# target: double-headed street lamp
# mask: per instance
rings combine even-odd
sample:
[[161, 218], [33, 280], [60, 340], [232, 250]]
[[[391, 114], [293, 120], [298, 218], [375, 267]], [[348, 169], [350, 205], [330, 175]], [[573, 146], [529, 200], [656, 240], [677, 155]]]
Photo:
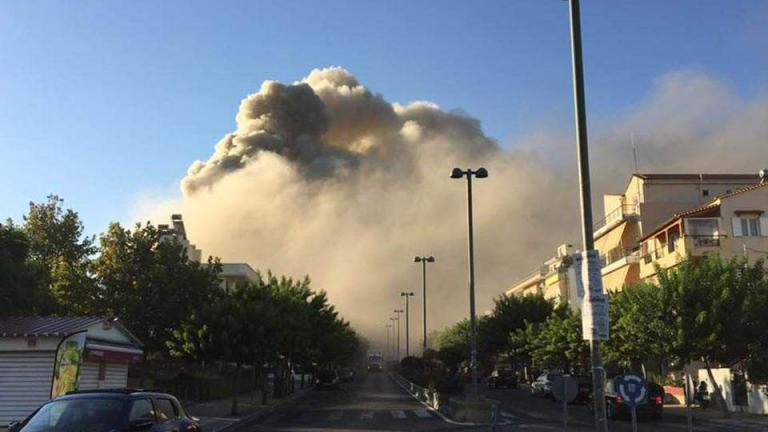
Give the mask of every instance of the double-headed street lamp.
[[392, 351], [392, 359], [396, 361], [397, 357], [396, 349], [395, 334], [395, 323], [398, 319], [394, 317], [390, 317], [391, 324], [392, 330], [392, 343], [391, 347]]
[[390, 345], [391, 341], [390, 336], [390, 329], [394, 326], [391, 324], [387, 324], [385, 325], [387, 332], [387, 336], [386, 351], [386, 356], [391, 356], [389, 355], [393, 353], [390, 349]]
[[426, 266], [427, 262], [432, 263], [436, 262], [434, 256], [424, 257], [417, 256], [414, 258], [414, 262], [422, 264], [422, 270], [423, 304], [423, 352], [426, 352], [427, 348], [427, 310], [426, 301]]
[[465, 170], [458, 168], [454, 168], [451, 174], [451, 178], [456, 179], [467, 178], [468, 222], [468, 244], [469, 278], [470, 315], [471, 348], [470, 365], [472, 373], [473, 396], [477, 399], [479, 395], [478, 382], [477, 347], [477, 334], [475, 304], [475, 298], [474, 255], [473, 226], [472, 195], [472, 178], [473, 176], [479, 179], [488, 177], [488, 173], [486, 169], [481, 167], [476, 170], [469, 169]]
[[404, 312], [404, 310], [402, 309], [396, 309], [392, 312], [396, 314], [396, 318], [393, 319], [397, 322], [397, 337], [396, 335], [397, 340], [396, 344], [397, 358], [397, 362], [400, 362], [401, 358], [400, 353], [400, 314]]
[[406, 303], [406, 307], [405, 311], [406, 315], [406, 357], [409, 357], [410, 353], [409, 352], [409, 297], [415, 296], [413, 292], [401, 292], [401, 297], [405, 297]]

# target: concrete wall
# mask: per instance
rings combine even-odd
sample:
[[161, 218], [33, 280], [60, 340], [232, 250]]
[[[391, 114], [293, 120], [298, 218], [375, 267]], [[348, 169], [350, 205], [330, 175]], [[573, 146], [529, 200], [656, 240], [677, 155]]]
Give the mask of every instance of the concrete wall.
[[[733, 390], [731, 384], [732, 374], [731, 369], [727, 368], [712, 369], [715, 381], [721, 389], [726, 400], [729, 411], [738, 411], [743, 409], [746, 412], [765, 415], [768, 414], [768, 386], [761, 384], [757, 384], [747, 383], [747, 392], [748, 406], [744, 407], [734, 406], [733, 401]], [[715, 388], [707, 373], [706, 369], [698, 369], [698, 379], [707, 382], [708, 390], [712, 393]]]

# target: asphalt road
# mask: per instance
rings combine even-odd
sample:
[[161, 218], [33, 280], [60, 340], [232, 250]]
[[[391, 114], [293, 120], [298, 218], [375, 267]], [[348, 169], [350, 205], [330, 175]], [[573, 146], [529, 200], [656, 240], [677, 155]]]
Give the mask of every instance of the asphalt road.
[[[344, 384], [338, 390], [313, 391], [303, 397], [280, 406], [269, 414], [251, 422], [242, 422], [234, 426], [233, 432], [288, 431], [292, 432], [357, 431], [447, 431], [456, 432], [493, 430], [488, 426], [454, 424], [421, 404], [397, 384], [386, 373], [362, 374], [358, 376], [355, 382]], [[488, 392], [487, 396], [501, 401], [503, 424], [497, 427], [495, 431], [563, 431], [562, 405], [551, 401], [533, 397], [524, 389], [512, 390], [493, 390]], [[694, 430], [698, 432], [732, 431], [737, 432], [768, 431], [765, 422], [756, 423], [727, 420], [696, 418]], [[638, 431], [686, 432], [684, 412], [670, 410], [661, 421], [644, 421], [639, 424]], [[592, 432], [594, 429], [591, 412], [585, 406], [569, 406], [569, 420], [568, 431], [579, 432]], [[609, 421], [609, 431], [626, 432], [632, 431], [629, 421]]]

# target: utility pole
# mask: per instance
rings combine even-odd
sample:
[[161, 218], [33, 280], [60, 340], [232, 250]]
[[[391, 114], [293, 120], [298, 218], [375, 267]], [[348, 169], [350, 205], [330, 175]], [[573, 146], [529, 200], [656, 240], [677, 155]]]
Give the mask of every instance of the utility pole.
[[391, 353], [390, 346], [390, 329], [392, 328], [392, 324], [386, 324], [385, 326], [387, 330], [387, 336], [386, 351], [388, 357]]
[[393, 312], [396, 314], [397, 318], [396, 317], [397, 325], [397, 344], [396, 342], [397, 348], [396, 347], [397, 354], [397, 362], [399, 363], [401, 359], [400, 342], [400, 313], [402, 313], [405, 311], [402, 309], [395, 309]]
[[401, 292], [401, 297], [405, 297], [406, 303], [406, 307], [405, 311], [406, 317], [406, 357], [410, 357], [409, 348], [409, 297], [415, 296], [413, 292]]
[[422, 282], [423, 292], [423, 351], [422, 353], [426, 352], [428, 346], [427, 337], [427, 315], [426, 276], [426, 266], [427, 262], [434, 263], [436, 259], [432, 256], [426, 257], [420, 257], [418, 256], [414, 258], [414, 262], [422, 264]]
[[[580, 5], [579, 0], [568, 0], [569, 5], [570, 19], [574, 96], [575, 118], [577, 137], [577, 152], [579, 176], [583, 250], [587, 253], [594, 249], [593, 235], [590, 178], [588, 148], [586, 110], [583, 70], [582, 48], [580, 14]], [[607, 425], [605, 405], [605, 373], [601, 356], [601, 341], [590, 338], [592, 376], [593, 380], [595, 426], [597, 432], [607, 432]]]
[[397, 355], [395, 349], [395, 322], [398, 320], [394, 317], [390, 317], [391, 324], [392, 330], [392, 343], [391, 347], [392, 351], [391, 353], [391, 357], [393, 361], [396, 361]]

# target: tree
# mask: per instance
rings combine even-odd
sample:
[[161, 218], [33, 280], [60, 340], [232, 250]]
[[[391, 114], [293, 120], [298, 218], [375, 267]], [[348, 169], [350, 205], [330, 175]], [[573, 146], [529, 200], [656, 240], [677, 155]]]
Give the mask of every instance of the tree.
[[525, 328], [526, 323], [542, 323], [552, 314], [554, 307], [553, 302], [540, 295], [511, 296], [503, 295], [494, 300], [494, 308], [492, 314], [487, 319], [482, 330], [484, 351], [486, 356], [494, 356], [502, 353], [509, 355], [511, 350], [509, 335]]
[[541, 326], [536, 334], [531, 352], [531, 356], [535, 365], [540, 368], [559, 369], [566, 371], [588, 369], [589, 361], [589, 347], [582, 337], [581, 317], [579, 313], [572, 312], [567, 306], [563, 306], [550, 316]]
[[29, 261], [30, 246], [28, 237], [24, 231], [9, 221], [5, 224], [0, 224], [0, 317], [16, 316], [36, 314], [50, 314], [55, 308], [55, 303], [46, 287], [39, 267]]
[[663, 290], [649, 283], [640, 283], [611, 294], [609, 299], [610, 331], [611, 339], [604, 344], [606, 363], [611, 363], [625, 369], [646, 371], [646, 364], [656, 365], [660, 376], [664, 374], [664, 366], [674, 359], [674, 342], [675, 334], [669, 306], [664, 300]]
[[438, 355], [441, 361], [445, 363], [448, 368], [455, 372], [458, 370], [461, 364], [469, 359], [470, 347], [470, 324], [468, 319], [464, 319], [450, 327], [446, 328], [444, 332], [440, 335]]
[[[711, 381], [715, 383], [711, 368], [714, 363], [748, 362], [761, 358], [768, 346], [765, 331], [768, 321], [765, 311], [768, 306], [768, 287], [766, 283], [764, 263], [761, 259], [751, 265], [742, 256], [727, 261], [716, 255], [711, 255], [699, 260], [689, 260], [670, 270], [657, 269], [659, 286], [664, 303], [668, 304], [675, 333], [675, 352], [684, 364], [699, 359], [704, 362]], [[716, 388], [715, 393], [724, 415], [728, 415], [720, 389]]]
[[176, 241], [162, 239], [159, 230], [150, 224], [142, 226], [138, 223], [133, 231], [122, 228], [118, 223], [112, 223], [107, 232], [100, 237], [101, 252], [92, 267], [97, 284], [94, 309], [99, 313], [118, 317], [144, 342], [146, 351], [153, 354], [162, 354], [165, 350], [165, 344], [178, 324], [202, 306], [211, 301], [211, 297], [219, 288], [218, 275], [221, 266], [213, 258], [203, 264], [189, 261], [183, 247]]
[[64, 210], [62, 207], [64, 200], [55, 195], [49, 195], [46, 202], [40, 203], [30, 202], [28, 214], [24, 216], [24, 230], [29, 240], [29, 260], [40, 268], [42, 283], [49, 289], [57, 304], [56, 312], [63, 315], [92, 313], [95, 290], [95, 283], [89, 272], [90, 260], [97, 250], [94, 244], [94, 238], [83, 236], [84, 227], [77, 212], [70, 209]]

